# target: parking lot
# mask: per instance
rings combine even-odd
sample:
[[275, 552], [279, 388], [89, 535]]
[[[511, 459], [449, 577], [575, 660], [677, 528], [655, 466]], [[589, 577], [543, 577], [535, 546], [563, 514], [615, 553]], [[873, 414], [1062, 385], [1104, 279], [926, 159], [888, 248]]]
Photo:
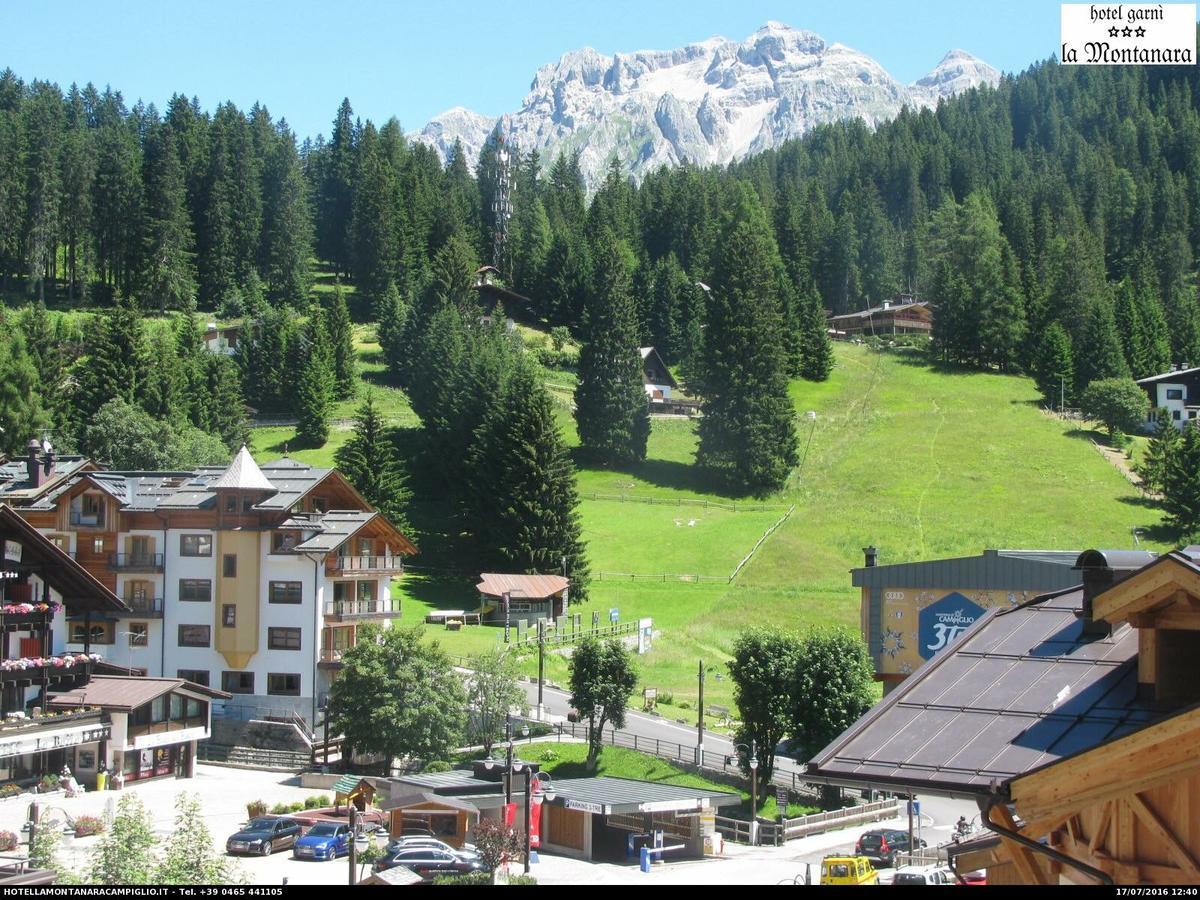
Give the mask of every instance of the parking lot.
[[[669, 861], [643, 874], [635, 864], [592, 863], [543, 853], [531, 872], [542, 884], [780, 884], [803, 878], [809, 864], [815, 882], [822, 855], [850, 850], [863, 826], [793, 841], [782, 847], [751, 847], [728, 844], [722, 858]], [[199, 795], [215, 848], [223, 852], [225, 840], [247, 820], [246, 803], [259, 798], [269, 805], [302, 801], [311, 796], [333, 792], [299, 787], [297, 777], [282, 773], [200, 765], [193, 780], [170, 779], [125, 787], [126, 792], [137, 792], [151, 812], [156, 833], [164, 838], [173, 830], [174, 798], [183, 790]], [[348, 884], [349, 872], [347, 857], [325, 862], [295, 860], [289, 849], [266, 857], [237, 857], [234, 861], [249, 883], [263, 885], [296, 884]], [[43, 819], [86, 814], [103, 816], [108, 807], [115, 807], [119, 792], [91, 792], [76, 798], [49, 797], [42, 800]], [[85, 873], [91, 849], [101, 838], [63, 839], [61, 858], [78, 873]], [[0, 804], [0, 828], [19, 832], [27, 814], [28, 801], [9, 800]], [[931, 847], [948, 837], [949, 827], [925, 828]], [[908, 821], [898, 819], [869, 826], [903, 828]], [[886, 882], [891, 870], [880, 872]]]

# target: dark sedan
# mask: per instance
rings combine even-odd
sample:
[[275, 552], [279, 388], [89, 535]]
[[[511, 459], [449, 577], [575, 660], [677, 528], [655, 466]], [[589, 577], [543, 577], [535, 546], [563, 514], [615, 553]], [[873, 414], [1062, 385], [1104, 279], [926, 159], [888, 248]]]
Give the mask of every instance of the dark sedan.
[[301, 833], [301, 825], [293, 820], [269, 818], [257, 818], [252, 820], [241, 830], [233, 835], [227, 840], [226, 849], [230, 854], [243, 853], [256, 854], [266, 856], [277, 850], [286, 849], [293, 846]]
[[375, 864], [375, 871], [382, 871], [397, 866], [404, 866], [415, 872], [429, 882], [439, 875], [464, 874], [488, 870], [485, 864], [477, 857], [469, 857], [456, 852], [435, 847], [403, 847], [390, 851]]

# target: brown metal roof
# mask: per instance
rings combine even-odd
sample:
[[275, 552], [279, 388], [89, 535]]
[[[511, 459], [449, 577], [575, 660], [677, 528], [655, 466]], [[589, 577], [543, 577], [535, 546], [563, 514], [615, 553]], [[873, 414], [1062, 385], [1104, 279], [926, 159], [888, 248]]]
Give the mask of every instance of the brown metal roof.
[[500, 597], [507, 591], [513, 598], [532, 599], [542, 599], [557, 595], [569, 587], [569, 580], [560, 575], [539, 575], [483, 573], [477, 588], [482, 595]]
[[414, 809], [421, 804], [431, 804], [442, 807], [477, 814], [480, 809], [470, 802], [455, 797], [442, 795], [429, 792], [417, 792], [399, 797], [391, 797], [381, 801], [377, 801], [376, 806], [381, 810], [399, 810], [403, 811], [413, 807], [415, 812], [426, 811]]
[[891, 786], [952, 795], [983, 795], [1015, 777], [1123, 736], [1164, 717], [1164, 712], [1137, 697], [1138, 632], [1126, 625], [1114, 629], [1110, 637], [1085, 636], [1082, 623], [1083, 590], [1076, 588], [1040, 597], [1012, 609], [991, 612], [977, 621], [957, 642], [920, 669], [808, 763], [807, 779], [845, 784]]
[[229, 699], [231, 694], [178, 678], [164, 678], [95, 676], [86, 685], [53, 697], [47, 705], [54, 707], [97, 706], [108, 709], [131, 710], [151, 702], [155, 699], [174, 690], [183, 690], [216, 699]]

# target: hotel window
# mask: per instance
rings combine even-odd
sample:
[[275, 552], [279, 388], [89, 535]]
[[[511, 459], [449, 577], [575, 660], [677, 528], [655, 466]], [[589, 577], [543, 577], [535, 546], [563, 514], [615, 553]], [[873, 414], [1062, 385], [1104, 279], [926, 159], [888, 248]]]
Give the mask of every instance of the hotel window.
[[302, 629], [298, 627], [269, 627], [268, 632], [268, 643], [269, 649], [288, 650], [301, 650], [301, 635]]
[[64, 552], [69, 552], [69, 539], [68, 535], [55, 534], [51, 535], [48, 535], [48, 539], [57, 547]]
[[253, 512], [254, 502], [253, 496], [242, 496], [242, 509], [243, 513], [249, 513]]
[[302, 600], [302, 583], [297, 581], [280, 582], [272, 581], [269, 585], [269, 604], [300, 604]]
[[1183, 400], [1183, 389], [1179, 388], [1174, 389], [1167, 389], [1166, 395], [1168, 400]]
[[210, 682], [210, 674], [208, 670], [179, 669], [177, 672], [177, 677], [204, 686], [209, 686]]
[[203, 579], [180, 579], [179, 586], [179, 600], [187, 602], [210, 602], [212, 595], [212, 585], [211, 580]]
[[178, 625], [178, 645], [182, 647], [209, 647], [211, 628], [207, 625]]
[[375, 598], [375, 581], [359, 581], [357, 584], [357, 600], [361, 603], [371, 603]]
[[268, 694], [291, 696], [300, 696], [301, 678], [300, 674], [268, 673]]
[[144, 647], [148, 645], [148, 623], [140, 622], [131, 622], [129, 630], [129, 645], [132, 647]]
[[94, 520], [98, 523], [101, 521], [102, 509], [101, 499], [99, 495], [95, 494], [86, 493], [81, 496], [81, 512], [83, 517]]
[[311, 500], [312, 513], [323, 513], [327, 512], [327, 501], [325, 498], [315, 497]]
[[72, 622], [70, 629], [70, 643], [79, 644], [85, 643], [85, 638], [90, 638], [90, 644], [114, 644], [114, 630], [111, 622], [99, 623], [93, 623], [89, 626], [84, 622]]
[[222, 619], [223, 627], [236, 627], [236, 605], [232, 604], [224, 604], [222, 608]]
[[237, 577], [237, 558], [236, 554], [223, 554], [223, 576], [226, 578], [233, 578]]
[[236, 513], [238, 509], [238, 496], [231, 494], [226, 496], [225, 501], [225, 512], [230, 513]]
[[222, 675], [222, 690], [232, 693], [249, 694], [254, 694], [254, 672], [224, 671]]
[[186, 534], [180, 536], [180, 555], [186, 557], [212, 557], [212, 535], [200, 534]]
[[98, 555], [102, 555], [105, 550], [105, 542], [103, 538], [93, 538], [93, 554]]
[[283, 553], [292, 550], [299, 542], [299, 537], [297, 533], [286, 531], [274, 531], [272, 534], [271, 553]]

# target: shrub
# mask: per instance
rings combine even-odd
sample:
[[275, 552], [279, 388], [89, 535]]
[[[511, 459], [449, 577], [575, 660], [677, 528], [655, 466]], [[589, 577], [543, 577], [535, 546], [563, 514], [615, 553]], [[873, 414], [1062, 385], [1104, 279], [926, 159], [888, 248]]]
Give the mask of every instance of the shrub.
[[668, 691], [662, 691], [660, 690], [657, 695], [656, 702], [667, 705], [674, 705], [674, 697], [672, 692]]
[[15, 850], [18, 845], [19, 839], [17, 834], [11, 831], [0, 831], [0, 852], [9, 852]]
[[569, 330], [564, 326], [554, 326], [550, 332], [550, 339], [554, 352], [562, 351], [564, 347], [569, 340], [570, 336]]
[[421, 772], [428, 773], [434, 773], [451, 771], [452, 767], [450, 763], [444, 760], [432, 760], [424, 765]]
[[303, 804], [303, 808], [308, 810], [329, 807], [332, 803], [328, 795], [322, 794], [307, 797]]
[[535, 357], [541, 366], [548, 369], [573, 369], [578, 362], [577, 355], [566, 350], [557, 351], [550, 349], [541, 349], [535, 352]]
[[491, 873], [481, 872], [473, 872], [468, 874], [458, 875], [441, 875], [434, 877], [433, 885], [488, 885], [492, 884], [492, 877]]
[[287, 812], [297, 812], [305, 809], [305, 804], [301, 801], [296, 801], [288, 806]]
[[281, 802], [271, 807], [270, 812], [276, 815], [283, 815], [289, 813], [291, 810], [288, 804]]
[[246, 807], [248, 818], [253, 819], [261, 816], [267, 813], [268, 809], [267, 805], [264, 800], [259, 799], [248, 803]]
[[681, 700], [677, 705], [679, 709], [687, 710], [691, 708], [691, 703], [686, 700]]
[[559, 758], [558, 753], [551, 747], [546, 747], [539, 753], [539, 761], [544, 763], [557, 761]]
[[87, 815], [83, 815], [76, 818], [74, 824], [75, 837], [85, 837], [101, 833], [105, 830], [105, 824], [102, 819], [94, 816]]
[[42, 775], [38, 788], [39, 792], [46, 792], [58, 789], [60, 779], [58, 775], [52, 774]]

